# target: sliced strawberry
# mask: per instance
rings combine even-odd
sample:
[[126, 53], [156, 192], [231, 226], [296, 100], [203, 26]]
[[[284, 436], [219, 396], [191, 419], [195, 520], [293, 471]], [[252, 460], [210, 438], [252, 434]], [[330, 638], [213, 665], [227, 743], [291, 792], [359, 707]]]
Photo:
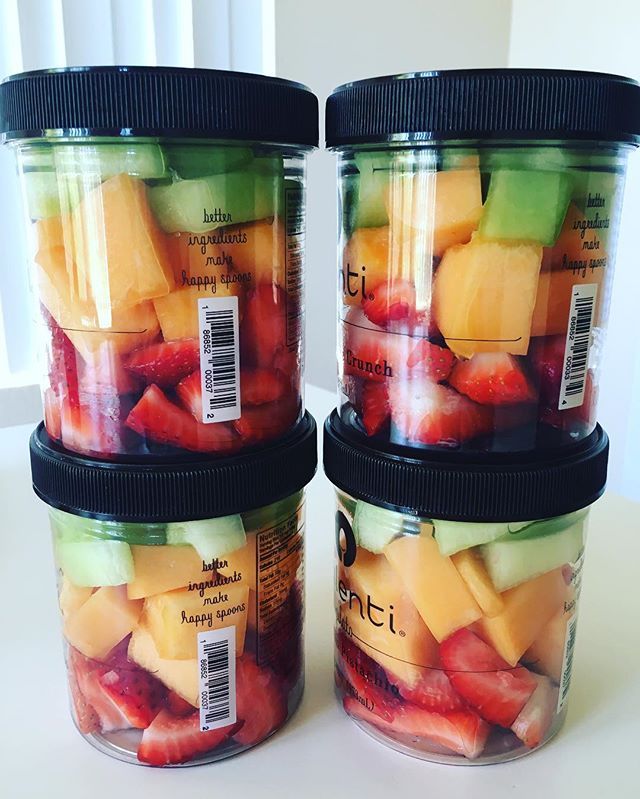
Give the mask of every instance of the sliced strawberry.
[[176, 393], [181, 403], [193, 416], [197, 421], [201, 422], [202, 418], [202, 401], [201, 374], [200, 370], [196, 370], [179, 382], [176, 387]]
[[182, 718], [174, 716], [166, 710], [162, 710], [143, 734], [138, 750], [138, 758], [141, 762], [156, 766], [172, 765], [189, 762], [214, 749], [227, 740], [235, 725], [204, 732], [200, 732], [200, 719], [197, 711], [188, 716]]
[[369, 381], [365, 381], [362, 392], [362, 423], [365, 430], [369, 436], [375, 435], [383, 429], [390, 417], [390, 413], [388, 389], [386, 383], [381, 383]]
[[261, 368], [254, 369], [242, 369], [240, 375], [242, 405], [255, 406], [276, 401], [282, 398], [288, 392], [290, 384], [286, 375], [277, 370]]
[[127, 668], [111, 669], [103, 673], [99, 678], [100, 685], [104, 692], [119, 709], [129, 722], [128, 726], [133, 728], [144, 729], [151, 723], [160, 710], [165, 693], [163, 685], [149, 673], [130, 664]]
[[126, 425], [139, 434], [157, 443], [179, 447], [190, 451], [224, 453], [234, 452], [239, 442], [231, 426], [225, 423], [204, 424], [195, 420], [191, 414], [171, 402], [158, 386], [150, 385], [127, 417]]
[[80, 689], [77, 677], [77, 671], [78, 665], [75, 661], [76, 656], [80, 654], [70, 649], [67, 673], [74, 717], [78, 728], [81, 733], [86, 734], [100, 731], [101, 726], [99, 717], [95, 710], [88, 702]]
[[133, 374], [144, 380], [148, 384], [154, 384], [164, 387], [174, 386], [183, 378], [198, 368], [200, 363], [199, 344], [196, 339], [181, 339], [153, 344], [134, 351], [130, 354], [125, 363], [126, 368]]
[[537, 681], [537, 687], [511, 726], [513, 731], [528, 748], [535, 748], [542, 743], [550, 728], [555, 714], [558, 700], [558, 689], [548, 677], [534, 674], [530, 674]]
[[450, 375], [456, 361], [454, 354], [447, 348], [431, 343], [427, 338], [421, 338], [414, 349], [410, 352], [407, 362], [408, 367], [415, 370], [437, 382], [445, 381]]
[[192, 714], [194, 710], [193, 706], [174, 691], [169, 691], [166, 698], [166, 707], [173, 716], [184, 717]]
[[341, 630], [336, 634], [336, 668], [342, 675], [346, 684], [346, 690], [380, 717], [391, 722], [397, 713], [399, 693], [397, 686], [389, 680], [384, 669], [358, 647], [350, 637]]
[[77, 405], [63, 397], [60, 408], [60, 434], [63, 445], [69, 450], [99, 457], [110, 457], [126, 452], [127, 448], [124, 420], [131, 408], [132, 402], [130, 398], [119, 395], [115, 389], [105, 387], [94, 393], [80, 392]]
[[297, 420], [300, 408], [300, 402], [297, 396], [290, 394], [278, 401], [256, 406], [243, 406], [240, 418], [233, 422], [234, 428], [246, 446], [277, 438], [289, 430]]
[[286, 327], [287, 295], [281, 288], [270, 283], [261, 283], [248, 293], [244, 316], [240, 331], [242, 361], [244, 365], [268, 368], [272, 366], [277, 355], [286, 350]]
[[50, 336], [49, 343], [50, 348], [49, 357], [49, 385], [59, 397], [66, 396], [72, 405], [77, 405], [79, 394], [79, 373], [84, 365], [81, 357], [66, 334], [45, 309], [42, 314], [47, 322]]
[[416, 299], [416, 293], [415, 286], [410, 281], [402, 280], [396, 280], [392, 282], [386, 281], [378, 285], [362, 299], [362, 308], [366, 316], [372, 323], [383, 327], [392, 322], [411, 319], [415, 315]]
[[44, 416], [45, 426], [48, 434], [55, 440], [60, 440], [62, 435], [61, 422], [62, 402], [53, 389], [48, 388], [44, 390], [43, 398]]
[[413, 685], [409, 685], [400, 680], [396, 680], [401, 696], [408, 701], [426, 710], [443, 713], [466, 709], [466, 703], [455, 690], [444, 670], [437, 668], [425, 668], [421, 670], [420, 679]]
[[359, 308], [351, 308], [343, 321], [343, 363], [344, 373], [372, 381], [383, 382], [388, 379], [404, 377], [408, 373], [407, 360], [416, 345], [415, 339], [405, 333], [388, 331], [371, 323]]
[[428, 445], [455, 446], [475, 437], [491, 432], [493, 425], [493, 414], [489, 408], [475, 403], [450, 388], [425, 379], [415, 379], [407, 381], [392, 381], [389, 388], [389, 399], [393, 423], [403, 438], [411, 442]]
[[456, 691], [487, 721], [506, 727], [510, 727], [529, 699], [537, 686], [536, 680], [526, 668], [522, 667], [511, 668], [490, 646], [468, 629], [461, 629], [444, 641], [440, 647], [440, 655], [447, 674]]
[[450, 385], [476, 402], [485, 405], [503, 405], [533, 402], [536, 398], [536, 393], [519, 361], [513, 356], [507, 353], [477, 353], [471, 359], [457, 362], [449, 379]]
[[529, 356], [531, 367], [538, 380], [540, 401], [542, 405], [557, 409], [564, 367], [566, 337], [563, 335], [547, 337], [540, 337], [532, 339]]
[[241, 745], [255, 745], [267, 737], [284, 723], [288, 713], [287, 700], [279, 680], [269, 668], [260, 668], [250, 657], [244, 656], [236, 661], [236, 698], [237, 718], [244, 723], [233, 737]]
[[421, 739], [428, 744], [440, 747], [470, 759], [475, 759], [482, 753], [490, 732], [490, 726], [473, 711], [464, 710], [441, 714], [427, 711], [409, 704], [398, 704], [397, 711], [391, 721], [384, 720], [352, 697], [345, 697], [343, 704], [347, 713], [377, 727], [394, 736], [408, 736]]
[[104, 664], [89, 659], [70, 647], [68, 658], [68, 667], [72, 672], [80, 692], [86, 704], [92, 708], [98, 719], [98, 728], [103, 732], [127, 729], [131, 726], [127, 717], [102, 688], [99, 681], [100, 676], [105, 670]]

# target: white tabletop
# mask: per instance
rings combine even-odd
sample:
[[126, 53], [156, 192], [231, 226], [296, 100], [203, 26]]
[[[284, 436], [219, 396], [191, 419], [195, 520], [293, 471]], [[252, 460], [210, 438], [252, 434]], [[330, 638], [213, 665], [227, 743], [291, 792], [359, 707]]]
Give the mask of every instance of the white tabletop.
[[[398, 754], [374, 742], [345, 717], [333, 697], [332, 654], [332, 613], [333, 499], [331, 488], [320, 469], [307, 494], [307, 689], [301, 708], [288, 726], [265, 744], [237, 757], [210, 766], [159, 771], [120, 763], [94, 750], [75, 732], [68, 714], [49, 536], [44, 507], [30, 491], [27, 444], [30, 428], [24, 426], [0, 430], [0, 606], [4, 643], [0, 660], [0, 683], [3, 687], [0, 739], [0, 795], [5, 799], [108, 799], [146, 796], [158, 799], [192, 796], [327, 799], [331, 797], [430, 797], [476, 799], [544, 797], [636, 799], [640, 796], [640, 673], [636, 660], [640, 655], [640, 593], [638, 586], [640, 555], [640, 506], [610, 493], [596, 505], [592, 514], [569, 712], [564, 731], [544, 749], [513, 763], [472, 768], [433, 765]], [[308, 388], [308, 406], [320, 425], [335, 400], [329, 392]]]

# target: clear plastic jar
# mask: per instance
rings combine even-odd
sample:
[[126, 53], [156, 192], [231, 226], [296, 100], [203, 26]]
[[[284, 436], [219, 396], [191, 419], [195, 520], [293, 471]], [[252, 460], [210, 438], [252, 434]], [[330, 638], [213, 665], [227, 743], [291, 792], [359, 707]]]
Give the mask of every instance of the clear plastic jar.
[[[536, 80], [544, 82], [546, 72], [507, 70], [492, 78], [491, 70], [458, 74], [465, 88], [447, 95], [447, 79], [455, 83], [458, 72], [367, 81], [339, 88], [333, 96], [336, 121], [327, 138], [337, 137], [340, 212], [339, 269], [339, 405], [342, 418], [379, 444], [390, 442], [414, 447], [474, 451], [528, 451], [570, 444], [590, 434], [595, 427], [600, 369], [608, 315], [627, 156], [636, 144], [624, 126], [600, 139], [585, 126], [564, 136], [542, 129], [553, 98], [533, 105], [526, 135], [499, 115], [514, 116]], [[429, 104], [441, 90], [443, 115], [449, 112], [447, 136], [438, 135], [439, 127], [422, 136], [415, 130], [421, 119], [428, 128]], [[567, 115], [576, 102], [590, 108], [593, 76], [566, 72], [576, 96], [566, 104]], [[371, 100], [357, 133], [341, 123], [370, 90], [371, 96], [382, 84], [389, 94]], [[475, 102], [496, 119], [496, 129], [485, 119], [485, 133], [464, 131]], [[413, 127], [400, 128], [395, 103], [414, 112]], [[636, 84], [611, 77], [612, 92], [618, 80], [630, 89], [629, 108], [639, 105]], [[507, 102], [496, 88], [500, 81], [515, 86]], [[379, 121], [367, 138], [368, 115], [378, 114]], [[425, 105], [410, 104], [414, 89]], [[606, 92], [607, 77], [600, 76], [601, 90]]]
[[[123, 511], [99, 518], [59, 509], [61, 495], [56, 492], [50, 475], [74, 472], [78, 499], [80, 480], [88, 496], [95, 476], [88, 474], [86, 462], [58, 456], [40, 428], [32, 443], [35, 489], [49, 504], [72, 717], [78, 730], [88, 742], [106, 754], [128, 762], [159, 767], [207, 763], [233, 755], [259, 743], [281, 728], [298, 707], [303, 691], [304, 561], [304, 490], [297, 487], [282, 499], [240, 512], [205, 518], [186, 518], [147, 511], [153, 497], [140, 499], [138, 518], [149, 512], [149, 521], [122, 521]], [[301, 457], [299, 443], [288, 447], [288, 457], [298, 463], [299, 475], [288, 484], [298, 486], [313, 474], [315, 427]], [[203, 472], [191, 497], [197, 495], [208, 480], [214, 495], [221, 484]], [[126, 490], [116, 487], [111, 496], [114, 509], [122, 499], [126, 507]], [[154, 472], [147, 472], [149, 483], [164, 480]], [[168, 495], [179, 490], [176, 485], [164, 484]], [[281, 462], [265, 464], [286, 471]], [[120, 478], [111, 473], [111, 488]], [[45, 460], [48, 476], [41, 470]]]
[[[583, 453], [575, 464], [560, 468], [530, 464], [511, 465], [494, 478], [477, 467], [470, 476], [455, 464], [424, 463], [400, 469], [394, 459], [350, 445], [343, 426], [332, 419], [325, 430], [325, 470], [337, 489], [335, 600], [335, 675], [337, 696], [347, 714], [370, 735], [394, 749], [426, 760], [455, 764], [493, 764], [523, 756], [543, 745], [559, 731], [566, 714], [572, 668], [589, 504], [603, 491], [606, 451]], [[579, 509], [548, 517], [549, 504], [541, 500], [541, 516], [498, 521], [501, 501], [515, 514], [516, 501], [501, 493], [500, 480], [510, 481], [509, 491], [525, 500], [528, 489], [516, 485], [538, 480], [547, 484], [584, 478], [584, 495], [566, 498], [566, 506]], [[419, 503], [450, 510], [448, 519], [412, 507], [398, 508], [400, 498]], [[455, 506], [462, 518], [475, 506], [477, 519], [485, 512], [490, 521], [453, 521]], [[527, 502], [546, 490], [557, 508], [562, 492], [543, 487], [531, 490]], [[483, 494], [493, 506], [491, 514], [483, 504]], [[470, 502], [465, 496], [465, 477], [470, 485]]]
[[[254, 76], [191, 70], [99, 68], [46, 74], [52, 94], [74, 76], [73, 96], [83, 111], [59, 101], [66, 124], [48, 124], [29, 87], [44, 75], [17, 76], [4, 83], [5, 133], [16, 151], [32, 254], [32, 286], [39, 305], [45, 357], [41, 384], [48, 433], [70, 451], [106, 458], [175, 457], [178, 451], [225, 455], [260, 446], [290, 430], [304, 413], [302, 359], [304, 311], [305, 163], [308, 135], [300, 126], [315, 114], [316, 98], [297, 84]], [[117, 124], [123, 135], [105, 135], [91, 102], [108, 104], [127, 91]], [[38, 135], [12, 130], [11, 104], [17, 97], [45, 131]], [[154, 131], [137, 120], [144, 110], [146, 95], [154, 95], [160, 109]], [[184, 104], [172, 110], [171, 92], [192, 93], [203, 109]], [[255, 100], [270, 96], [279, 119], [276, 124]], [[234, 96], [234, 119], [223, 101], [226, 92]]]

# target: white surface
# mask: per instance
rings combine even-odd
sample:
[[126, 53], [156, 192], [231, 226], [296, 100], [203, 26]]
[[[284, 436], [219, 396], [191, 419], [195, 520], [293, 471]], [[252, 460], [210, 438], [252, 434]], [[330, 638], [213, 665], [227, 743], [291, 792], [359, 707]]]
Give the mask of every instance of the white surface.
[[[32, 494], [28, 474], [28, 426], [0, 430], [1, 505], [3, 512], [0, 588], [4, 638], [0, 675], [3, 692], [0, 740], [0, 795], [5, 799], [108, 799], [146, 796], [158, 799], [192, 796], [327, 799], [333, 796], [373, 799], [395, 797], [439, 797], [449, 799], [494, 799], [508, 796], [583, 799], [638, 799], [640, 788], [637, 753], [640, 736], [640, 676], [638, 672], [640, 597], [637, 587], [637, 564], [640, 559], [640, 506], [610, 494], [593, 509], [568, 721], [562, 733], [544, 749], [512, 764], [472, 768], [440, 766], [408, 758], [377, 744], [346, 718], [333, 697], [332, 650], [333, 491], [320, 471], [308, 490], [307, 513], [307, 691], [300, 710], [286, 728], [260, 747], [218, 764], [190, 769], [156, 770], [120, 763], [94, 750], [75, 732], [68, 714], [46, 509]], [[331, 408], [333, 397], [329, 392], [308, 388], [308, 406], [320, 424]]]

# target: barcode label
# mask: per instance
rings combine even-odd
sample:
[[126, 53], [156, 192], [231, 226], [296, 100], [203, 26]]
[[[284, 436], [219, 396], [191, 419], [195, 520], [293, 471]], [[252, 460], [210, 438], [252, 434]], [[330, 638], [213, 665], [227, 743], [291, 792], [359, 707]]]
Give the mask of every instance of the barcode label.
[[202, 409], [202, 423], [214, 423], [235, 420], [241, 417], [239, 366], [239, 341], [238, 296], [198, 299]]
[[573, 285], [567, 333], [563, 372], [558, 407], [560, 411], [582, 406], [584, 399], [591, 333], [597, 288], [597, 284]]
[[574, 656], [577, 625], [577, 613], [568, 622], [565, 637], [563, 657], [563, 665], [561, 675], [557, 712], [560, 712], [567, 698], [570, 685], [573, 660]]
[[235, 627], [231, 626], [198, 634], [198, 649], [200, 692], [200, 729], [204, 732], [236, 723], [235, 646]]

